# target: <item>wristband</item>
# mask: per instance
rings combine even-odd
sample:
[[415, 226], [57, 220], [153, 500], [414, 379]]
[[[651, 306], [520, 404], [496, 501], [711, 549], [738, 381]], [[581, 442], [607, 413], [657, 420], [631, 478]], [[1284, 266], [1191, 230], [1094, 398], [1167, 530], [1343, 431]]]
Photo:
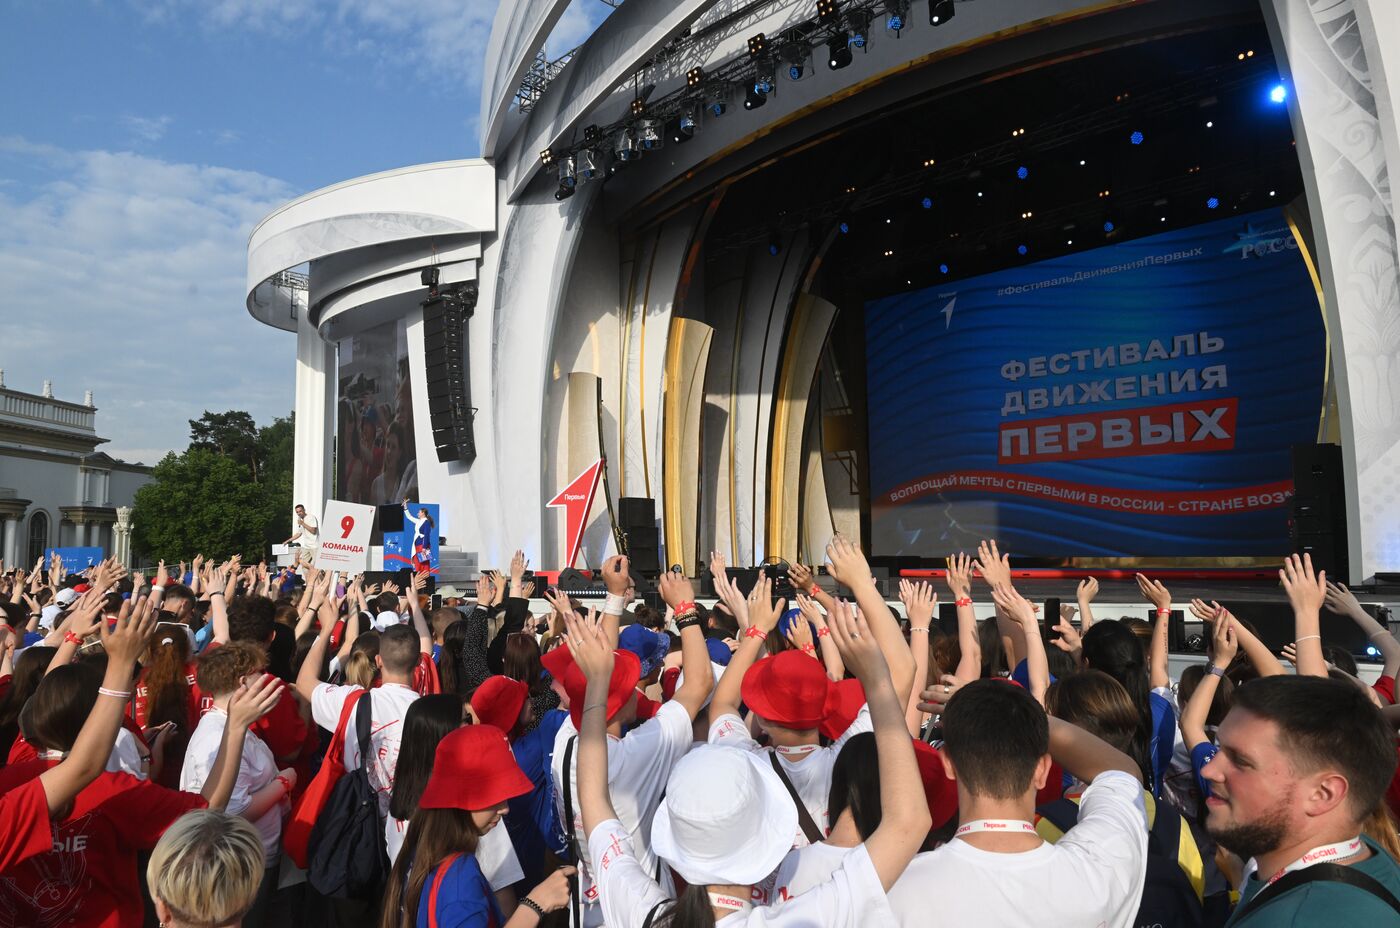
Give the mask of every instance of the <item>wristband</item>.
[[1206, 665], [1206, 673], [1214, 675], [1223, 678], [1225, 675], [1225, 671], [1212, 663]]
[[84, 639], [70, 631], [64, 633], [64, 642], [76, 645], [81, 646]]
[[1166, 609], [1156, 609], [1156, 616], [1169, 616], [1171, 612], [1170, 608]]
[[1389, 635], [1390, 633], [1387, 629], [1382, 629], [1368, 636], [1368, 640], [1375, 640], [1377, 637]]
[[1321, 636], [1317, 633], [1312, 635], [1305, 635], [1295, 640], [1294, 644], [1296, 645], [1306, 640], [1313, 640], [1311, 639], [1321, 640]]
[[606, 703], [596, 704], [586, 705], [580, 714], [596, 709], [607, 709]]
[[910, 629], [909, 629], [911, 633], [929, 633], [929, 627], [915, 627], [911, 625]]
[[696, 603], [692, 601], [683, 601], [674, 607], [674, 614], [678, 616], [688, 613], [694, 613], [696, 610]]
[[100, 695], [108, 696], [125, 700], [131, 698], [131, 691], [123, 691], [115, 690], [104, 687], [99, 687], [98, 691]]
[[973, 605], [973, 600], [969, 597], [960, 597], [955, 602], [955, 606], [960, 607]]
[[811, 597], [815, 597], [819, 595], [821, 591], [820, 587], [817, 583], [813, 582], [808, 592]]
[[750, 626], [745, 632], [745, 637], [750, 638], [757, 638], [761, 640], [766, 639], [768, 633], [756, 626]]
[[815, 658], [817, 650], [815, 644], [809, 642], [801, 645], [801, 651]]
[[293, 788], [291, 782], [283, 775], [279, 774], [275, 778], [276, 781], [280, 783], [283, 787], [285, 794], [290, 794]]
[[[225, 594], [222, 589], [216, 589], [211, 591], [208, 595], [212, 598], [214, 596], [224, 596]], [[157, 587], [156, 589], [163, 589], [163, 587]]]
[[626, 599], [623, 595], [612, 594], [607, 594], [603, 608], [603, 614], [608, 615], [620, 616], [625, 610], [626, 604]]
[[700, 618], [696, 615], [692, 615], [676, 620], [675, 624], [678, 631], [682, 631], [692, 627], [698, 627], [702, 624]]
[[820, 638], [825, 637], [829, 637], [831, 633], [829, 627], [825, 626], [820, 626], [817, 631], [817, 637]]
[[519, 904], [531, 910], [536, 914], [538, 918], [543, 918], [545, 913], [541, 906], [536, 903], [528, 895], [523, 897], [519, 900]]

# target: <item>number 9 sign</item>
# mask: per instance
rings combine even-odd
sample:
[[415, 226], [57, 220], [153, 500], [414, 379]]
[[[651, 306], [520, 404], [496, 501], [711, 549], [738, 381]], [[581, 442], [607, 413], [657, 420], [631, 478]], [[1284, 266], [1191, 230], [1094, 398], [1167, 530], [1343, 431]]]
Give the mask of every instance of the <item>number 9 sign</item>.
[[[355, 572], [362, 571], [368, 568], [370, 533], [374, 517], [374, 507], [331, 500], [326, 503], [322, 523], [328, 527], [327, 537], [316, 547], [315, 566], [323, 570], [345, 570]], [[339, 532], [335, 531], [331, 526], [338, 526]]]

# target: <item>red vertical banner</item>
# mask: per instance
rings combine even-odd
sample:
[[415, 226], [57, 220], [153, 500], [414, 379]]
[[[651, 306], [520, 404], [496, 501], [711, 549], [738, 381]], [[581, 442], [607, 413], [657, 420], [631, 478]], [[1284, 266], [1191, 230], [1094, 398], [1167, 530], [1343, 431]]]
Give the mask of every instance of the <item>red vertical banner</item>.
[[600, 458], [575, 478], [547, 504], [547, 508], [561, 508], [565, 509], [567, 549], [565, 568], [573, 567], [581, 545], [583, 532], [595, 498], [597, 487], [601, 477], [604, 461]]

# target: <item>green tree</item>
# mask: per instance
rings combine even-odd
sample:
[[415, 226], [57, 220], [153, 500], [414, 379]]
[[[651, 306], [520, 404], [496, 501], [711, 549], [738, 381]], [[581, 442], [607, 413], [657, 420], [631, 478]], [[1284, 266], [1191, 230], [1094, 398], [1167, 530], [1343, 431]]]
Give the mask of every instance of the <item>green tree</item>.
[[153, 470], [153, 481], [136, 493], [133, 510], [133, 548], [145, 557], [174, 563], [200, 554], [221, 559], [240, 553], [246, 562], [263, 559], [269, 544], [280, 541], [288, 532], [292, 500], [294, 421], [290, 415], [258, 429], [248, 412], [231, 411], [223, 413], [206, 413], [198, 420], [191, 420], [191, 444], [183, 454], [169, 453]]

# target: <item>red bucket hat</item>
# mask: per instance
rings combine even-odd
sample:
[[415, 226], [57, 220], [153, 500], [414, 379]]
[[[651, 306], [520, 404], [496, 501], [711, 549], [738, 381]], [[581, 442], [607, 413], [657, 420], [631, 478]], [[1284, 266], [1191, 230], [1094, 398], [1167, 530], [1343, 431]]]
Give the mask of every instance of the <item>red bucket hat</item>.
[[524, 683], [502, 675], [489, 676], [473, 693], [470, 701], [473, 713], [479, 721], [508, 733], [515, 727], [529, 693], [528, 687]]
[[554, 678], [562, 683], [569, 669], [575, 666], [571, 651], [566, 644], [561, 644], [541, 656], [542, 667]]
[[923, 741], [916, 739], [912, 742], [932, 821], [931, 828], [940, 828], [956, 815], [958, 810], [957, 782], [946, 775], [939, 751]]
[[[617, 649], [615, 653], [615, 664], [609, 684], [606, 713], [609, 723], [630, 700], [636, 691], [636, 686], [640, 678], [640, 661], [636, 655], [624, 649]], [[581, 725], [587, 682], [583, 674], [573, 662], [563, 675], [563, 682], [570, 701], [570, 715], [575, 728], [581, 729]]]
[[758, 661], [747, 671], [741, 685], [742, 698], [749, 708], [765, 720], [786, 728], [797, 730], [807, 730], [822, 727], [829, 717], [841, 714], [839, 710], [846, 693], [830, 681], [820, 663], [800, 651], [785, 651]]
[[534, 786], [518, 765], [503, 732], [492, 725], [467, 725], [454, 730], [443, 738], [436, 750], [433, 770], [419, 801], [419, 808], [450, 808], [472, 811], [490, 809], [509, 799], [529, 793]]

